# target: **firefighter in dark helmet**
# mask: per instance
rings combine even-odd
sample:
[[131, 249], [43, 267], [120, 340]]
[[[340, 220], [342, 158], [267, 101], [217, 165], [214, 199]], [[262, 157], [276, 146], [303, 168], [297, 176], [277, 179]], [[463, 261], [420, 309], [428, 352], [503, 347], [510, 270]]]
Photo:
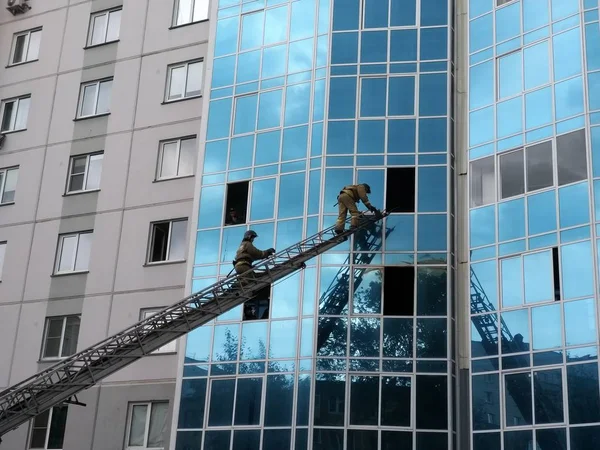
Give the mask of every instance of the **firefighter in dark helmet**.
[[252, 230], [245, 231], [245, 233], [242, 241], [236, 253], [234, 263], [234, 267], [237, 274], [241, 274], [250, 270], [254, 261], [266, 258], [274, 254], [276, 249], [270, 248], [264, 251], [256, 248], [253, 244], [254, 239], [259, 236]]
[[355, 229], [358, 225], [360, 213], [356, 205], [360, 200], [371, 212], [379, 212], [370, 202], [367, 194], [371, 194], [371, 189], [369, 185], [365, 183], [362, 184], [345, 186], [340, 192], [337, 198], [339, 214], [335, 226], [336, 233], [343, 233], [347, 212], [349, 211], [351, 215], [351, 224], [350, 229]]

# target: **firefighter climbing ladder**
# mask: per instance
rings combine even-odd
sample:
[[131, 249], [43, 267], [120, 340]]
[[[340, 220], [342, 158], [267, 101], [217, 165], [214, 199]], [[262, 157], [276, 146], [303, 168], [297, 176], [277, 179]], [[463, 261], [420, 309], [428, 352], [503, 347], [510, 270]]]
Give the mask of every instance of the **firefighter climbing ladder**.
[[203, 290], [190, 296], [152, 316], [96, 344], [5, 390], [0, 393], [0, 437], [39, 414], [61, 403], [77, 403], [76, 394], [92, 386], [106, 377], [168, 343], [252, 298], [263, 288], [304, 267], [306, 261], [333, 248], [346, 240], [355, 233], [368, 227], [389, 214], [385, 212], [380, 216], [366, 216], [357, 228], [338, 235], [332, 226], [279, 252], [254, 267], [255, 275], [236, 275], [230, 276]]

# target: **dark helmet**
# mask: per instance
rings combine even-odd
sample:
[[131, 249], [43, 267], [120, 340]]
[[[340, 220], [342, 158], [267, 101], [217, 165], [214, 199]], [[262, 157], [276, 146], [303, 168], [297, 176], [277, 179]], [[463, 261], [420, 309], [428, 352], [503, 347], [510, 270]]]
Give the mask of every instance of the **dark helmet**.
[[367, 194], [370, 194], [371, 193], [371, 189], [369, 185], [365, 183], [363, 183], [363, 185]]
[[248, 241], [249, 241], [259, 236], [257, 234], [256, 232], [252, 230], [249, 230], [244, 233], [244, 235], [243, 240]]

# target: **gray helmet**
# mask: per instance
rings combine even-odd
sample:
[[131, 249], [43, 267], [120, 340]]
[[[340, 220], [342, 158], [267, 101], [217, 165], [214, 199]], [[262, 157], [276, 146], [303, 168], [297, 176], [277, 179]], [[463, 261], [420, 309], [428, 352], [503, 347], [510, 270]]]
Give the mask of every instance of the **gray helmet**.
[[371, 193], [371, 189], [369, 185], [365, 183], [363, 183], [363, 185], [367, 194], [370, 194]]
[[254, 238], [258, 237], [257, 233], [256, 232], [252, 230], [249, 230], [244, 233], [243, 241], [244, 240], [251, 240]]

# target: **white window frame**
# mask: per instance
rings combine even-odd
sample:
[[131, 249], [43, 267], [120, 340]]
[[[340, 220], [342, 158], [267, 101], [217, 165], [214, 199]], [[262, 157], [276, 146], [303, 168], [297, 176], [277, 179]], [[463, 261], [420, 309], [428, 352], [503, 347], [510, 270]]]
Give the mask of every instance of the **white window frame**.
[[[91, 14], [88, 28], [87, 47], [93, 47], [110, 43], [119, 41], [120, 37], [120, 29], [122, 21], [122, 12], [123, 6], [118, 7], [96, 12]], [[103, 31], [103, 41], [96, 43], [92, 43], [94, 32], [95, 19], [104, 15], [108, 16], [107, 17], [105, 27]], [[119, 20], [118, 36], [114, 39], [110, 40], [107, 40], [108, 31], [112, 13], [118, 12], [117, 11], [121, 13]]]
[[[99, 113], [97, 110], [98, 106], [98, 101], [100, 92], [101, 84], [109, 82], [114, 82], [112, 77], [83, 83], [80, 86], [80, 91], [77, 112], [77, 119], [86, 118], [110, 114], [110, 98], [109, 101], [109, 107], [108, 111]], [[92, 86], [96, 84], [96, 91], [94, 101], [93, 113], [88, 115], [83, 115], [84, 97], [86, 87]], [[111, 91], [109, 95], [113, 96], [112, 95], [112, 86]]]
[[[58, 406], [54, 406], [49, 411], [48, 420], [46, 426], [46, 434], [45, 443], [43, 449], [48, 449], [48, 443], [50, 435], [54, 409]], [[33, 449], [31, 441], [33, 437], [34, 424], [35, 418], [30, 420], [30, 424], [29, 436], [27, 446], [28, 449]], [[62, 430], [63, 436], [63, 441], [64, 439], [66, 427]], [[35, 447], [35, 449], [40, 449], [39, 447]], [[68, 414], [68, 408], [67, 410], [67, 416]]]
[[[13, 204], [16, 202], [13, 200], [6, 202], [4, 200], [5, 191], [8, 174], [10, 172], [17, 171], [17, 183], [18, 181], [18, 176], [19, 166], [14, 166], [12, 167], [4, 168], [0, 169], [0, 175], [2, 175], [0, 182], [0, 205], [8, 205]], [[15, 194], [16, 196], [16, 189]]]
[[[35, 56], [29, 54], [31, 49], [30, 45], [31, 43], [31, 38], [32, 34], [37, 33], [42, 33], [42, 27], [36, 28], [16, 33], [13, 36], [12, 46], [11, 49], [9, 62], [8, 66], [10, 67], [36, 61], [39, 59], [39, 52], [41, 45], [41, 36], [40, 37], [38, 45]], [[14, 59], [16, 51], [16, 44], [19, 37], [26, 36], [25, 41], [23, 48], [23, 58], [21, 61], [15, 62]]]
[[[125, 445], [125, 450], [164, 450], [164, 447], [147, 447], [149, 430], [152, 407], [155, 404], [167, 404], [167, 411], [168, 413], [169, 402], [165, 400], [166, 401], [158, 401], [138, 402], [130, 403], [128, 407], [126, 428]], [[144, 446], [129, 446], [129, 441], [131, 430], [133, 411], [135, 406], [147, 406], [144, 435]]]
[[[197, 136], [189, 136], [182, 138], [167, 140], [160, 143], [157, 165], [155, 180], [166, 180], [192, 176], [194, 175], [194, 170], [192, 167], [192, 173], [180, 174], [181, 151], [182, 141], [192, 140], [196, 141], [195, 144], [197, 146]], [[164, 154], [164, 149], [167, 144], [177, 143], [177, 161], [176, 165], [177, 173], [175, 176], [161, 176], [163, 166]]]
[[[100, 169], [100, 177], [102, 172], [102, 167], [104, 151], [86, 154], [78, 155], [74, 155], [70, 157], [69, 167], [65, 192], [65, 195], [71, 195], [84, 192], [92, 192], [101, 190], [98, 186], [98, 188], [87, 189], [87, 184], [90, 167], [90, 162], [92, 157], [98, 156], [102, 156], [102, 161]], [[84, 173], [83, 188], [79, 190], [70, 190], [70, 186], [72, 177], [74, 176], [73, 171], [74, 164], [76, 159], [85, 158], [86, 158], [85, 168]], [[79, 173], [74, 175], [80, 175]]]
[[[81, 235], [88, 234], [93, 234], [93, 229], [88, 231], [84, 231], [71, 233], [67, 233], [59, 235], [54, 272], [55, 275], [65, 274], [80, 273], [85, 273], [89, 271], [89, 260], [88, 263], [88, 268], [83, 270], [76, 270], [77, 260], [79, 249], [79, 244]], [[64, 242], [65, 239], [70, 237], [77, 237], [77, 242], [73, 250], [73, 268], [70, 270], [65, 270], [59, 271], [60, 263], [62, 257]]]
[[[165, 354], [170, 354], [177, 353], [177, 340], [174, 340], [160, 347], [156, 350], [150, 353], [150, 355]], [[165, 308], [145, 308], [140, 310], [140, 320], [145, 320], [158, 313]]]
[[[65, 359], [73, 355], [68, 355], [62, 356], [66, 329], [67, 320], [72, 317], [79, 317], [81, 326], [81, 315], [69, 315], [65, 316], [56, 316], [46, 317], [45, 322], [43, 338], [40, 359], [43, 361], [47, 361], [52, 360], [52, 361]], [[51, 320], [61, 319], [62, 317], [62, 322], [61, 335], [59, 347], [58, 352], [59, 356], [43, 357], [47, 346], [47, 340], [49, 329], [49, 324]], [[79, 334], [77, 337], [77, 343], [78, 341]]]
[[0, 241], [0, 282], [2, 279], [3, 267], [6, 256], [7, 242], [8, 241]]
[[[0, 133], [7, 133], [26, 130], [29, 112], [31, 105], [31, 95], [23, 95], [25, 96], [16, 97], [3, 100], [1, 105], [0, 118], [0, 126], [4, 121], [4, 117], [6, 109], [6, 105], [11, 103], [15, 103], [16, 107], [15, 112], [8, 129], [4, 130], [0, 129]], [[29, 104], [27, 112], [27, 116], [24, 121], [24, 126], [20, 128], [16, 128], [19, 111], [21, 104], [23, 100], [29, 100]]]
[[[209, 19], [209, 0], [174, 0], [174, 10], [172, 22], [172, 26], [173, 28], [182, 26], [201, 22]], [[179, 11], [182, 1], [190, 2], [190, 10], [189, 15], [187, 19], [182, 19], [181, 23], [178, 23], [179, 15]], [[203, 12], [202, 16], [195, 20], [194, 17], [198, 9], [198, 8], [202, 8], [201, 12]]]
[[[168, 65], [167, 70], [167, 78], [164, 101], [166, 103], [178, 101], [185, 99], [202, 97], [204, 87], [203, 82], [204, 58]], [[189, 73], [189, 66], [193, 64], [200, 64], [201, 68], [200, 93], [186, 96]], [[170, 99], [172, 75], [173, 69], [185, 68], [185, 82], [183, 85], [183, 90], [180, 97]]]
[[[153, 265], [185, 261], [185, 257], [181, 259], [169, 259], [171, 251], [172, 237], [173, 227], [173, 223], [178, 222], [186, 222], [186, 245], [187, 243], [187, 235], [189, 223], [188, 218], [181, 218], [175, 219], [156, 221], [150, 224], [150, 232], [148, 249], [146, 261], [147, 265]], [[168, 222], [169, 226], [169, 230], [167, 239], [166, 252], [166, 259], [158, 261], [151, 261], [154, 246], [155, 236], [155, 227], [160, 224], [163, 224]]]

